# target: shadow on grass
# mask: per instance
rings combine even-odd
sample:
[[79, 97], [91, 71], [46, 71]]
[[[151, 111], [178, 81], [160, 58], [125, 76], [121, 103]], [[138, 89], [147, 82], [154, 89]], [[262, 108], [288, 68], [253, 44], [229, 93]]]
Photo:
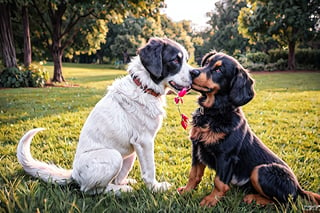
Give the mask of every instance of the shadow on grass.
[[0, 92], [0, 126], [14, 124], [23, 121], [37, 119], [44, 117], [72, 112], [76, 112], [80, 110], [85, 110], [85, 108], [93, 108], [98, 101], [102, 98], [106, 89], [86, 88], [77, 87], [71, 88], [48, 87], [50, 88], [39, 88], [41, 89], [26, 88], [2, 90]]
[[66, 79], [70, 85], [76, 84], [81, 86], [79, 87], [58, 87], [34, 88], [4, 89], [0, 90], [0, 126], [4, 125], [13, 124], [23, 121], [42, 118], [43, 117], [49, 117], [52, 115], [58, 115], [70, 112], [77, 112], [81, 110], [86, 110], [86, 108], [92, 109], [99, 100], [105, 95], [107, 87], [116, 79], [125, 75], [127, 73], [118, 70], [114, 71], [106, 70], [101, 70], [97, 72], [91, 70], [84, 73], [82, 72], [73, 78], [70, 74]]
[[67, 78], [67, 81], [70, 81], [81, 84], [85, 83], [94, 82], [111, 81], [112, 81], [123, 76], [125, 76], [125, 74], [121, 75], [108, 74], [104, 75], [88, 75], [84, 76], [70, 77]]

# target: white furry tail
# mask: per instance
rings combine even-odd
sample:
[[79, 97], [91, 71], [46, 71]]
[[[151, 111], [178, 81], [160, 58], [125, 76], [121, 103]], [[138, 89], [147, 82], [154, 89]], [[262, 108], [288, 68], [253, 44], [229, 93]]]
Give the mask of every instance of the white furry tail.
[[62, 185], [66, 184], [71, 181], [72, 170], [63, 169], [56, 166], [52, 164], [48, 164], [34, 159], [31, 154], [30, 149], [30, 145], [33, 137], [40, 131], [44, 130], [44, 128], [37, 128], [27, 132], [20, 140], [17, 149], [17, 157], [19, 162], [23, 167], [26, 172], [32, 176], [37, 177], [41, 179], [46, 182], [53, 182]]

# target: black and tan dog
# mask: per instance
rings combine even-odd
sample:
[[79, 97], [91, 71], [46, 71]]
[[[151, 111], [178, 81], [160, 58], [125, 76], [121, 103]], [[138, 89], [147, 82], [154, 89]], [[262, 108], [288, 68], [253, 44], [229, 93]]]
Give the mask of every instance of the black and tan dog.
[[299, 184], [297, 179], [288, 165], [262, 143], [250, 129], [240, 107], [248, 102], [254, 97], [253, 80], [242, 66], [233, 58], [225, 54], [210, 52], [202, 59], [202, 68], [192, 71], [193, 79], [193, 83], [192, 88], [202, 94], [198, 101], [200, 107], [194, 112], [192, 122], [193, 126], [190, 133], [190, 137], [192, 141], [192, 166], [187, 185], [178, 189], [181, 194], [195, 188], [201, 180], [206, 166], [216, 171], [213, 191], [201, 201], [200, 205], [205, 206], [214, 206], [225, 194], [230, 188], [231, 184], [241, 186], [254, 193], [245, 196], [244, 201], [250, 203], [254, 201], [259, 204], [264, 205], [272, 202], [287, 203], [290, 196], [295, 200], [299, 194], [311, 200], [316, 204], [320, 204], [320, 195], [312, 192], [304, 191]]

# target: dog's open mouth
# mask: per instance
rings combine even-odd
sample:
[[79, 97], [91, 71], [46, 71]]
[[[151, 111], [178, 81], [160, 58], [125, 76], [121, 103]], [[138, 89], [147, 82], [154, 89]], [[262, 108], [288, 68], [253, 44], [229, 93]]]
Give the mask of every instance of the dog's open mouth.
[[172, 81], [169, 81], [170, 86], [176, 90], [176, 91], [180, 91], [185, 88], [186, 88], [188, 92], [191, 88], [191, 86], [184, 86], [180, 85], [175, 82], [171, 80]]

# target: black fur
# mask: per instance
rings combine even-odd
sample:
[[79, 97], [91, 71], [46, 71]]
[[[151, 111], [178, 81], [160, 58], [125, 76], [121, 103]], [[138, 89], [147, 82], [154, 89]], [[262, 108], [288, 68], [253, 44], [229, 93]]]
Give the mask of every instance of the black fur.
[[183, 55], [180, 47], [175, 44], [175, 43], [168, 39], [152, 38], [148, 42], [144, 47], [139, 49], [138, 51], [141, 61], [143, 65], [147, 70], [150, 74], [151, 78], [155, 83], [159, 83], [166, 77], [178, 73], [182, 65], [182, 59]]
[[[193, 128], [209, 128], [211, 134], [221, 134], [225, 135], [222, 139], [208, 143], [200, 137], [193, 137], [192, 130], [190, 137], [192, 141], [192, 166], [203, 164], [216, 171], [216, 174], [225, 185], [234, 184], [248, 187], [254, 190], [250, 177], [255, 167], [259, 168], [258, 172], [259, 184], [262, 189], [264, 194], [271, 200], [283, 203], [288, 202], [288, 197], [297, 198], [298, 194], [305, 195], [293, 173], [286, 163], [270, 150], [263, 143], [251, 130], [246, 120], [240, 107], [248, 102], [254, 97], [253, 80], [242, 66], [233, 58], [225, 54], [212, 52], [203, 57], [202, 63], [203, 67], [198, 70], [199, 76], [194, 76], [194, 89], [202, 94], [198, 101], [200, 108], [194, 112], [192, 122]], [[208, 93], [212, 92], [208, 85], [199, 85], [203, 80], [198, 83], [197, 79], [202, 75], [219, 85], [219, 89], [214, 95], [214, 103], [210, 106], [204, 105], [205, 101], [209, 97]]]

